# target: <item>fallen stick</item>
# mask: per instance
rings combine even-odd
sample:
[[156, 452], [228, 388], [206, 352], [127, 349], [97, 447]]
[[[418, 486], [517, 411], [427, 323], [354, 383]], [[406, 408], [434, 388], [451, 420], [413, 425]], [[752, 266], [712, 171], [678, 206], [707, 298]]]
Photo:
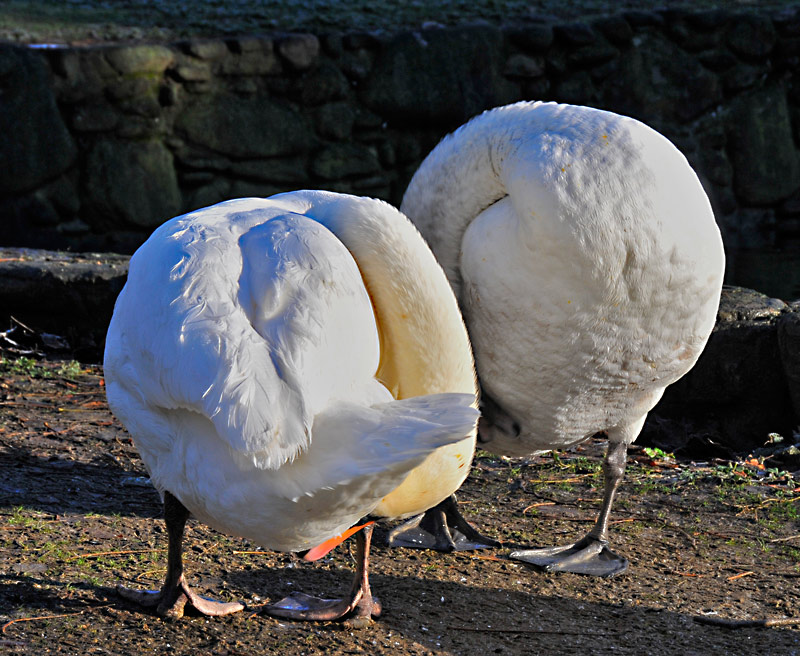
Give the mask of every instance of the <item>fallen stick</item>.
[[694, 619], [697, 623], [719, 626], [732, 629], [739, 628], [763, 628], [787, 626], [795, 624], [800, 624], [800, 617], [776, 619], [740, 620], [732, 620], [721, 618], [702, 616], [695, 616]]
[[70, 557], [68, 560], [73, 560], [81, 558], [93, 558], [108, 555], [125, 555], [147, 553], [166, 552], [166, 549], [149, 549], [145, 550], [134, 550], [112, 551], [95, 552], [91, 553], [79, 554]]
[[14, 624], [23, 622], [53, 619], [76, 616], [85, 614], [87, 612], [94, 610], [98, 610], [110, 607], [111, 603], [106, 605], [97, 607], [89, 608], [76, 612], [57, 615], [40, 616], [32, 617], [19, 618], [11, 620], [0, 627], [0, 634], [5, 634], [7, 629]]

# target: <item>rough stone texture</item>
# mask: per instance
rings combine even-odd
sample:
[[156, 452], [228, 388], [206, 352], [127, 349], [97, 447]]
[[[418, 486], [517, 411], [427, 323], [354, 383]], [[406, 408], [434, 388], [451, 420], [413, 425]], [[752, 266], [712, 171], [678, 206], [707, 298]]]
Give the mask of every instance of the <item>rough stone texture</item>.
[[385, 45], [370, 77], [363, 99], [370, 109], [388, 117], [397, 124], [423, 121], [427, 123], [451, 125], [463, 121], [489, 107], [500, 104], [512, 98], [511, 89], [502, 76], [502, 36], [499, 28], [477, 26], [450, 30], [436, 29], [400, 34]]
[[778, 321], [778, 342], [783, 366], [795, 415], [795, 417], [800, 419], [800, 301], [793, 303], [790, 307], [792, 311], [783, 314]]
[[[0, 219], [5, 243], [87, 250], [136, 247], [148, 234], [156, 217], [182, 212], [241, 193], [267, 193], [311, 186], [378, 196], [397, 205], [418, 163], [443, 135], [486, 108], [527, 98], [586, 104], [637, 117], [665, 134], [685, 153], [707, 190], [732, 260], [746, 249], [780, 247], [785, 253], [800, 252], [800, 213], [793, 210], [791, 199], [800, 192], [800, 26], [800, 6], [782, 9], [621, 12], [583, 22], [577, 17], [566, 22], [550, 16], [452, 28], [430, 27], [413, 32], [248, 35], [153, 46], [146, 44], [47, 49], [40, 52], [4, 47], [0, 51], [0, 128], [0, 161], [12, 163], [7, 174], [0, 169]], [[772, 294], [786, 295], [788, 276], [776, 267], [767, 284]], [[745, 268], [731, 265], [728, 281], [760, 286], [764, 276], [736, 277]], [[145, 183], [144, 174], [159, 178]]]
[[690, 373], [668, 388], [662, 400], [651, 413], [653, 420], [643, 437], [657, 443], [665, 438], [660, 429], [670, 434], [671, 439], [682, 433], [684, 443], [715, 435], [726, 448], [739, 453], [766, 443], [769, 432], [776, 432], [789, 437], [800, 419], [793, 411], [778, 342], [778, 322], [790, 307], [782, 301], [741, 287], [725, 287], [723, 292], [716, 326], [702, 355]]
[[730, 27], [726, 37], [727, 45], [736, 53], [746, 57], [759, 58], [767, 56], [771, 51], [776, 41], [776, 34], [771, 20], [767, 16], [746, 15], [736, 19]]
[[311, 167], [313, 174], [326, 180], [335, 180], [355, 176], [372, 174], [378, 172], [381, 168], [377, 156], [372, 150], [360, 145], [343, 143], [332, 145], [318, 152], [313, 159]]
[[88, 217], [98, 226], [113, 225], [121, 223], [151, 229], [180, 212], [181, 201], [171, 153], [162, 143], [156, 141], [136, 142], [102, 139], [97, 142], [88, 153], [86, 165], [85, 190]]
[[270, 157], [280, 155], [292, 155], [309, 147], [314, 139], [307, 119], [290, 107], [278, 104], [267, 97], [257, 96], [246, 98], [225, 94], [189, 105], [178, 117], [175, 124], [176, 131], [192, 143], [206, 147], [213, 151], [238, 158]]
[[717, 76], [702, 67], [696, 60], [666, 38], [656, 33], [646, 33], [633, 41], [637, 47], [620, 60], [615, 75], [608, 78], [601, 94], [601, 99], [605, 106], [652, 124], [661, 125], [668, 122], [679, 124], [696, 117], [722, 101], [722, 86]]
[[800, 187], [800, 166], [796, 148], [793, 142], [791, 125], [785, 91], [782, 87], [775, 86], [742, 96], [734, 102], [728, 123], [728, 141], [735, 173], [734, 186], [737, 194], [745, 204], [762, 205], [774, 203], [784, 199]]
[[26, 49], [0, 44], [0, 161], [2, 165], [0, 176], [0, 194], [27, 192], [58, 175], [71, 165], [76, 155], [77, 149], [59, 113], [51, 87], [47, 68], [39, 55]]
[[74, 357], [92, 358], [84, 361], [100, 361], [106, 332], [117, 296], [125, 283], [129, 257], [120, 255], [83, 253], [79, 254], [58, 252], [0, 248], [0, 307], [4, 308], [0, 320], [5, 324], [11, 316], [38, 331], [51, 333], [65, 338]]
[[293, 34], [281, 40], [278, 44], [278, 51], [295, 70], [305, 70], [311, 67], [316, 61], [320, 51], [320, 43], [317, 37], [312, 34]]
[[108, 50], [106, 56], [110, 64], [120, 73], [125, 75], [136, 74], [161, 74], [175, 61], [175, 54], [170, 48], [159, 45], [144, 45], [116, 47]]

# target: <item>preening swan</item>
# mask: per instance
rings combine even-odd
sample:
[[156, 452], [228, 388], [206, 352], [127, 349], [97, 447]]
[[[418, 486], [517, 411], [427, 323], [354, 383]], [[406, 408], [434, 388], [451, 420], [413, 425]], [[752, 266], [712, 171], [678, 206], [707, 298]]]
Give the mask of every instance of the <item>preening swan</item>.
[[[180, 543], [189, 513], [208, 525], [278, 551], [310, 550], [342, 533], [365, 516], [402, 517], [422, 512], [454, 493], [469, 472], [477, 422], [476, 383], [468, 336], [446, 277], [416, 229], [403, 215], [382, 201], [307, 190], [261, 199], [233, 200], [177, 217], [160, 226], [132, 258], [127, 282], [118, 299], [108, 333], [104, 363], [108, 403], [131, 434], [156, 488], [163, 494], [169, 542], [168, 572], [159, 593], [119, 589], [124, 597], [156, 608], [160, 614], [180, 617], [187, 602], [205, 614], [216, 615], [242, 610], [242, 604], [210, 601], [192, 592], [183, 575]], [[299, 594], [267, 607], [270, 614], [299, 619], [370, 618], [381, 611], [369, 588], [367, 573], [370, 525], [360, 532], [358, 568], [350, 596], [334, 604]]]
[[609, 576], [624, 570], [628, 563], [607, 548], [609, 512], [626, 464], [627, 446], [638, 437], [646, 417], [667, 387], [691, 369], [704, 347], [714, 324], [724, 269], [722, 241], [706, 193], [683, 155], [662, 135], [634, 119], [590, 108], [549, 103], [523, 102], [485, 112], [444, 139], [424, 161], [408, 187], [400, 208], [421, 230], [442, 265], [458, 297], [472, 341], [483, 396], [479, 435], [485, 449], [512, 457], [567, 447], [604, 432], [610, 441], [604, 462], [605, 494], [597, 523], [585, 538], [572, 546], [514, 552], [512, 556], [546, 568]]

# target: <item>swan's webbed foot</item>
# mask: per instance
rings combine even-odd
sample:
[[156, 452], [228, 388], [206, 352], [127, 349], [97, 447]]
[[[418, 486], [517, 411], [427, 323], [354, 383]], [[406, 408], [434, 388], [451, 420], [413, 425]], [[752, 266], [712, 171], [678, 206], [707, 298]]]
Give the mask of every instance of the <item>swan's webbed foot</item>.
[[263, 610], [266, 614], [277, 617], [296, 620], [329, 621], [342, 620], [353, 628], [364, 628], [371, 623], [372, 618], [377, 618], [382, 610], [380, 602], [372, 595], [368, 579], [369, 559], [369, 551], [374, 525], [370, 522], [356, 533], [357, 549], [355, 574], [348, 596], [342, 599], [324, 599], [311, 596], [301, 592], [295, 592], [277, 602], [265, 606]]
[[587, 536], [573, 545], [536, 549], [515, 551], [510, 554], [510, 558], [526, 562], [547, 571], [558, 572], [569, 572], [591, 576], [606, 577], [611, 577], [626, 571], [628, 567], [628, 561], [611, 550], [606, 541], [599, 540], [591, 536]]
[[212, 616], [222, 616], [243, 610], [245, 606], [238, 602], [221, 602], [198, 595], [190, 588], [183, 575], [182, 544], [184, 529], [190, 513], [177, 498], [168, 491], [164, 492], [164, 515], [168, 538], [168, 559], [165, 579], [160, 591], [136, 590], [118, 585], [117, 590], [118, 594], [128, 600], [146, 608], [155, 608], [157, 614], [168, 619], [180, 619], [183, 615], [187, 604], [203, 615]]
[[455, 494], [451, 496], [432, 508], [422, 515], [412, 518], [391, 531], [388, 538], [389, 547], [398, 547], [423, 548], [446, 552], [472, 550], [497, 547], [499, 542], [480, 533], [463, 518], [458, 509]]
[[170, 619], [180, 619], [184, 614], [187, 604], [201, 614], [208, 616], [222, 616], [241, 611], [246, 607], [240, 602], [222, 602], [198, 595], [189, 586], [181, 575], [175, 584], [165, 584], [160, 591], [144, 590], [136, 590], [119, 585], [117, 587], [118, 594], [127, 600], [147, 608], [155, 608], [157, 615]]
[[362, 590], [359, 590], [349, 598], [337, 599], [327, 599], [315, 597], [301, 592], [295, 592], [277, 602], [268, 605], [263, 608], [263, 612], [274, 617], [297, 620], [329, 621], [344, 620], [355, 628], [363, 628], [370, 623], [371, 619], [379, 617], [382, 609], [379, 600], [370, 594], [364, 595]]

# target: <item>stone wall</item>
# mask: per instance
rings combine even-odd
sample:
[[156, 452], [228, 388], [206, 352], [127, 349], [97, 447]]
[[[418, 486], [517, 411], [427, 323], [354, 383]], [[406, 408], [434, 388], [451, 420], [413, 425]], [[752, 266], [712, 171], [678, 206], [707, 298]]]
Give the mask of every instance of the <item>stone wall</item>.
[[162, 220], [223, 199], [312, 187], [376, 196], [396, 204], [420, 161], [443, 135], [481, 110], [521, 99], [556, 100], [605, 108], [642, 119], [672, 139], [694, 164], [710, 194], [728, 249], [775, 247], [800, 252], [800, 8], [767, 15], [724, 11], [625, 13], [586, 23], [560, 24], [534, 21], [505, 26], [429, 27], [416, 32], [331, 35], [293, 34], [149, 45], [38, 49], [0, 45], [0, 245], [131, 252]]

